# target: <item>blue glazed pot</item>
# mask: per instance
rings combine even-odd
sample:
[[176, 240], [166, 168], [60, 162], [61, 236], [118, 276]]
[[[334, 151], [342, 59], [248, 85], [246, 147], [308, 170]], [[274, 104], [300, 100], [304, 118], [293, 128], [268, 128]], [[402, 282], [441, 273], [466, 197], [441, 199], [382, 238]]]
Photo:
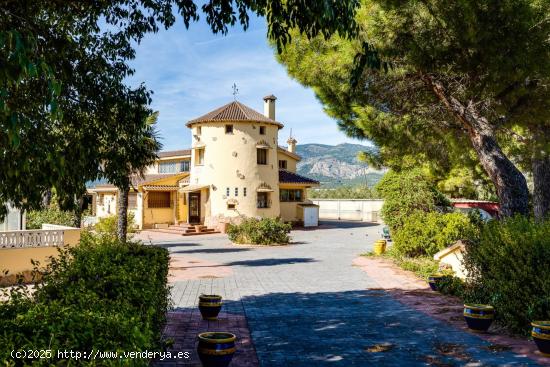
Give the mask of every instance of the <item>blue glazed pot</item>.
[[494, 320], [495, 312], [493, 307], [489, 305], [477, 304], [465, 304], [463, 314], [469, 329], [476, 332], [486, 332], [489, 328]]
[[234, 334], [227, 332], [206, 332], [198, 335], [199, 343], [198, 342], [197, 352], [203, 367], [228, 367], [236, 350], [235, 343], [236, 337]]
[[536, 321], [531, 323], [533, 328], [531, 334], [541, 354], [547, 357], [550, 357], [550, 321]]
[[217, 320], [217, 317], [221, 309], [222, 305], [222, 297], [218, 295], [203, 295], [205, 294], [199, 296], [199, 309], [204, 320]]
[[441, 279], [445, 278], [445, 275], [443, 274], [433, 274], [429, 276], [428, 281], [430, 288], [434, 291], [438, 291], [439, 289], [439, 288], [438, 284]]

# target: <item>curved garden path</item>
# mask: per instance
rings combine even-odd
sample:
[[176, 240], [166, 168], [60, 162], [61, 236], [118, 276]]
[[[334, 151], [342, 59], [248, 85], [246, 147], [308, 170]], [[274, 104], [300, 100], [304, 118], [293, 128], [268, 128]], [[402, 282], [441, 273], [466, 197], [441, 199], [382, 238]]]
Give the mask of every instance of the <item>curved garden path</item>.
[[[387, 267], [381, 266], [361, 269], [369, 265], [357, 260], [358, 255], [371, 249], [373, 242], [378, 238], [379, 226], [363, 223], [324, 223], [319, 229], [292, 231], [293, 244], [285, 247], [243, 247], [231, 245], [224, 234], [181, 238], [173, 237], [150, 237], [154, 244], [169, 248], [173, 261], [171, 278], [174, 286], [172, 294], [175, 310], [171, 315], [166, 334], [175, 339], [174, 349], [192, 351], [192, 360], [162, 363], [166, 365], [198, 365], [193, 349], [195, 333], [207, 330], [235, 330], [239, 337], [239, 351], [231, 366], [428, 366], [541, 366], [534, 360], [492, 344], [487, 340], [418, 310], [414, 301], [399, 302], [399, 294], [383, 287]], [[219, 293], [226, 302], [218, 323], [201, 322], [197, 307], [198, 296], [202, 293]], [[424, 284], [410, 281], [403, 283], [407, 290]], [[142, 238], [147, 240], [147, 233], [142, 233]]]

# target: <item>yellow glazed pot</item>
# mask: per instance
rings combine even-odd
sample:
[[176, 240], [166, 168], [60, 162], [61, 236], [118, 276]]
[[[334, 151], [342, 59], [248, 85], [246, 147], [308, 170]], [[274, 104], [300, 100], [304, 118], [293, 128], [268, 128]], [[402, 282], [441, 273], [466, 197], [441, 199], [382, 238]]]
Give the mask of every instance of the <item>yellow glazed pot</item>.
[[380, 239], [382, 240], [378, 240], [375, 242], [373, 250], [376, 255], [380, 255], [384, 253], [386, 249], [386, 240]]

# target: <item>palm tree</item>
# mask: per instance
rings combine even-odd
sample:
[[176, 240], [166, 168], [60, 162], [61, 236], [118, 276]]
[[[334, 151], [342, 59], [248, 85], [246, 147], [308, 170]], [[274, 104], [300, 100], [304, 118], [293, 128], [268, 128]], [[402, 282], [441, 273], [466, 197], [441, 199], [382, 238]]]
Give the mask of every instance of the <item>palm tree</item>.
[[136, 144], [132, 144], [133, 150], [127, 154], [132, 154], [132, 165], [128, 161], [126, 167], [126, 180], [122, 180], [118, 186], [118, 204], [117, 237], [120, 241], [125, 242], [127, 238], [128, 220], [128, 199], [131, 183], [131, 175], [143, 175], [146, 167], [153, 163], [158, 158], [156, 153], [160, 150], [161, 145], [157, 137], [157, 132], [155, 127], [157, 122], [159, 113], [158, 111], [150, 114], [146, 117], [144, 123], [141, 127], [140, 131], [133, 136]]
[[113, 120], [118, 122], [116, 138], [103, 152], [101, 172], [108, 180], [118, 188], [117, 211], [117, 239], [126, 243], [128, 222], [128, 198], [130, 189], [132, 185], [131, 177], [137, 175], [143, 175], [145, 168], [155, 162], [157, 158], [157, 153], [161, 148], [161, 144], [158, 139], [155, 125], [158, 118], [158, 112], [154, 112], [147, 107], [148, 101], [135, 98], [131, 91], [127, 91], [125, 98], [120, 98], [112, 116]]

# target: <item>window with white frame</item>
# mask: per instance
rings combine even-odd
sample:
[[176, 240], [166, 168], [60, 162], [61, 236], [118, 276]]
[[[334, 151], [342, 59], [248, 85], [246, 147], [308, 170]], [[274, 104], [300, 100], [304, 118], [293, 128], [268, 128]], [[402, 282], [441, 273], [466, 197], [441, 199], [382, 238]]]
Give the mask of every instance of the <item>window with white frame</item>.
[[190, 165], [188, 160], [184, 160], [182, 161], [160, 162], [159, 165], [159, 173], [174, 173], [189, 172]]
[[280, 201], [283, 202], [302, 202], [303, 200], [303, 190], [301, 189], [280, 189]]

